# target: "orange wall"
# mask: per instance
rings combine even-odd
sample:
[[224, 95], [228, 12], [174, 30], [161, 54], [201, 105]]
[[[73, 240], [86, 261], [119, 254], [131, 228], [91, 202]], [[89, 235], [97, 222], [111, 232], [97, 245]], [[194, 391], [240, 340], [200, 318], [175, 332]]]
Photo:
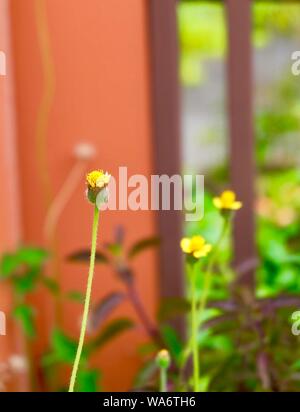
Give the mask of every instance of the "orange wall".
[[[139, 173], [148, 175], [152, 173], [150, 118], [146, 0], [111, 0], [107, 1], [91, 0], [11, 0], [12, 28], [14, 43], [16, 101], [18, 132], [20, 187], [22, 198], [22, 219], [25, 243], [44, 244], [43, 227], [45, 212], [37, 151], [43, 132], [37, 136], [38, 118], [44, 119], [47, 162], [49, 166], [53, 194], [57, 193], [74, 162], [72, 154], [75, 144], [83, 140], [92, 143], [97, 149], [97, 156], [88, 168], [101, 167], [116, 175], [119, 166], [128, 166], [128, 174]], [[140, 361], [137, 351], [137, 344], [145, 340], [143, 329], [137, 328], [133, 331], [127, 332], [105, 348], [94, 362], [104, 371], [104, 388], [110, 390], [124, 390], [129, 388]], [[90, 245], [92, 207], [86, 202], [84, 194], [84, 177], [81, 181], [59, 223], [58, 237], [61, 260], [70, 252]], [[156, 232], [155, 217], [152, 212], [109, 211], [102, 215], [100, 243], [111, 240], [114, 227], [120, 223], [126, 227], [128, 243]], [[143, 257], [138, 257], [135, 264], [138, 286], [149, 312], [154, 315], [157, 297], [156, 258], [154, 252], [146, 252]], [[87, 267], [63, 263], [62, 268], [62, 285], [65, 290], [85, 289], [87, 273]], [[96, 272], [93, 299], [95, 301], [111, 290], [122, 288], [111, 272], [103, 267], [98, 267]], [[64, 306], [64, 325], [75, 338], [80, 333], [78, 328], [81, 309], [77, 304], [69, 303]], [[51, 304], [40, 295], [34, 299], [39, 306], [40, 337], [45, 343], [47, 338], [45, 324], [50, 324], [53, 310]], [[50, 68], [53, 58], [54, 94], [45, 85], [42, 55]], [[46, 5], [46, 16], [49, 32], [50, 54], [43, 54], [47, 34], [42, 23], [44, 16], [36, 7], [36, 1]], [[133, 310], [125, 303], [117, 314], [124, 316], [134, 316]], [[38, 346], [36, 350], [41, 351], [44, 347]], [[49, 124], [47, 113], [49, 107]]]
[[[14, 107], [13, 72], [13, 63], [11, 53], [8, 0], [0, 0], [0, 50], [4, 52], [6, 56], [7, 76], [0, 76], [0, 179], [1, 183], [0, 188], [0, 255], [6, 250], [14, 248], [20, 237], [20, 224], [18, 204], [19, 204], [18, 183], [18, 173], [16, 159], [15, 128]], [[13, 348], [12, 345], [16, 331], [9, 315], [11, 307], [11, 297], [8, 289], [5, 285], [1, 284], [0, 295], [0, 310], [6, 314], [6, 336], [0, 336], [0, 362], [6, 359], [10, 352], [20, 351], [21, 347], [20, 342]]]

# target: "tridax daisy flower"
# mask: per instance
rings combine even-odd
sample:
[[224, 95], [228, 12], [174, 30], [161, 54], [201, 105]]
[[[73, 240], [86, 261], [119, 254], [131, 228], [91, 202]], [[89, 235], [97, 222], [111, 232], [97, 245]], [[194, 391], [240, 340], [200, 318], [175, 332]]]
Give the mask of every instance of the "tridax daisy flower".
[[94, 216], [92, 230], [92, 238], [90, 258], [90, 262], [84, 306], [78, 346], [72, 370], [69, 388], [69, 392], [74, 392], [82, 352], [84, 344], [88, 321], [89, 310], [91, 298], [95, 263], [99, 219], [101, 202], [98, 198], [103, 197], [103, 192], [107, 191], [106, 187], [108, 184], [111, 176], [101, 170], [96, 170], [89, 173], [86, 178], [86, 182], [88, 187], [87, 192], [88, 199], [94, 204]]
[[205, 239], [201, 236], [194, 236], [190, 238], [183, 238], [181, 241], [180, 245], [183, 252], [187, 254], [192, 256], [197, 259], [207, 256], [207, 254], [211, 251], [212, 247], [211, 245], [206, 243]]
[[221, 196], [213, 198], [213, 203], [215, 207], [221, 210], [228, 210], [226, 211], [233, 210], [239, 210], [242, 206], [242, 202], [236, 200], [236, 195], [233, 191], [227, 190], [220, 195]]
[[103, 170], [95, 170], [87, 174], [86, 179], [87, 185], [89, 189], [101, 189], [108, 185], [111, 175], [110, 175], [106, 172], [105, 174]]
[[201, 236], [193, 236], [190, 238], [185, 237], [181, 240], [180, 245], [182, 250], [187, 256], [186, 264], [189, 269], [190, 276], [189, 277], [191, 284], [191, 336], [193, 359], [193, 383], [195, 393], [199, 390], [199, 352], [197, 336], [198, 336], [198, 327], [199, 319], [197, 315], [197, 306], [196, 283], [196, 279], [197, 275], [195, 270], [197, 266], [196, 264], [199, 259], [206, 256], [211, 251], [212, 247], [211, 245], [206, 243], [205, 239]]
[[101, 205], [101, 203], [105, 203], [107, 200], [108, 194], [107, 196], [106, 188], [110, 181], [111, 175], [106, 172], [102, 170], [95, 170], [87, 174], [86, 178], [87, 190], [87, 196], [90, 202], [94, 204]]

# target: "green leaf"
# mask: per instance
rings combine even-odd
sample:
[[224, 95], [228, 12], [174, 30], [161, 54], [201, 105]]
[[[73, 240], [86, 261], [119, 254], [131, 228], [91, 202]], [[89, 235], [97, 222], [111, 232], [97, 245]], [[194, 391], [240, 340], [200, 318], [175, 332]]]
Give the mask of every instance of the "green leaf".
[[107, 325], [103, 329], [96, 337], [87, 344], [87, 349], [89, 352], [93, 351], [102, 347], [111, 340], [127, 330], [133, 328], [134, 324], [130, 319], [124, 318], [119, 318], [112, 321]]
[[76, 384], [76, 391], [81, 392], [99, 392], [99, 386], [98, 381], [99, 383], [100, 374], [98, 370], [92, 369], [94, 370], [79, 370], [78, 372]]
[[[84, 249], [86, 250], [81, 250], [70, 255], [66, 258], [71, 262], [78, 263], [85, 263], [83, 262], [89, 263], [90, 259], [90, 250], [88, 249]], [[106, 255], [103, 253], [97, 250], [95, 258], [95, 263], [108, 263], [108, 259]]]
[[30, 306], [25, 304], [21, 304], [23, 305], [16, 306], [13, 311], [13, 315], [16, 319], [20, 321], [23, 330], [25, 334], [28, 338], [33, 339], [36, 335], [36, 330], [34, 322], [34, 309]]
[[[74, 361], [76, 355], [77, 347], [78, 346], [77, 342], [66, 335], [60, 329], [55, 329], [52, 334], [51, 340], [53, 353], [55, 357], [58, 361], [67, 363], [72, 365]], [[82, 361], [84, 362], [86, 359], [86, 353], [83, 349]]]
[[18, 275], [14, 276], [13, 281], [15, 287], [15, 291], [20, 294], [23, 295], [27, 293], [32, 292], [36, 287], [41, 275], [39, 266], [31, 269], [27, 271], [22, 275], [18, 276]]
[[150, 237], [141, 240], [135, 243], [130, 249], [128, 255], [129, 259], [131, 259], [143, 251], [149, 248], [158, 246], [160, 242], [160, 239], [157, 237]]
[[19, 264], [19, 262], [18, 257], [14, 254], [4, 254], [1, 259], [0, 266], [0, 277], [3, 278], [7, 278], [12, 275], [17, 268]]
[[166, 325], [162, 327], [161, 332], [165, 343], [170, 352], [172, 357], [176, 362], [178, 364], [180, 363], [183, 350], [183, 345], [176, 332], [171, 326], [167, 325]]
[[42, 249], [31, 247], [21, 247], [14, 253], [4, 254], [1, 259], [0, 266], [0, 277], [5, 278], [14, 275], [17, 270], [21, 265], [25, 265], [32, 269], [40, 267], [44, 262], [48, 255], [46, 251]]
[[18, 251], [18, 257], [20, 262], [23, 263], [27, 264], [28, 266], [33, 267], [41, 266], [45, 261], [48, 256], [48, 253], [44, 250], [40, 248], [34, 247], [20, 247]]

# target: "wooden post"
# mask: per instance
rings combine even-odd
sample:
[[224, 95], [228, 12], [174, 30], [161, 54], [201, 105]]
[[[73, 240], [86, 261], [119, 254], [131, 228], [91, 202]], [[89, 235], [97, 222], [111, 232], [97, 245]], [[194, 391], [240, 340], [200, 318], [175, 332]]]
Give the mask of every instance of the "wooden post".
[[[180, 116], [179, 101], [178, 50], [176, 0], [150, 0], [149, 4], [150, 10], [150, 33], [152, 65], [151, 69], [152, 79], [153, 125], [156, 173], [169, 175], [180, 174], [180, 131], [179, 120]], [[179, 211], [159, 211], [158, 216], [159, 229], [162, 238], [161, 267], [162, 276], [161, 280], [161, 293], [163, 297], [183, 295], [182, 260], [179, 245], [181, 234], [181, 217]]]
[[[226, 0], [228, 33], [228, 100], [230, 143], [230, 166], [232, 187], [243, 202], [244, 206], [237, 214], [235, 221], [234, 238], [235, 259], [236, 265], [249, 261], [255, 257], [255, 238], [254, 205], [255, 191], [254, 193], [255, 174], [254, 153], [255, 149], [253, 123], [252, 78], [251, 15], [252, 0]], [[254, 271], [250, 269], [241, 281], [249, 286], [254, 287]]]

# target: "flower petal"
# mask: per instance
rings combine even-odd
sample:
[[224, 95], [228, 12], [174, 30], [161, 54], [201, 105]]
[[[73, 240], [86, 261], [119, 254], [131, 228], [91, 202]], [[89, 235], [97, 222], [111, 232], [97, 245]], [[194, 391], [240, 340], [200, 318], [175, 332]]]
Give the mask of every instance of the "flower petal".
[[205, 253], [206, 256], [212, 249], [212, 245], [208, 244], [206, 244], [203, 249]]
[[191, 253], [192, 249], [191, 251], [191, 242], [189, 238], [183, 238], [180, 243], [181, 248], [184, 253]]
[[197, 236], [193, 236], [191, 239], [191, 249], [194, 250], [198, 250], [202, 248], [205, 243], [205, 239], [202, 236], [198, 235]]
[[198, 259], [204, 256], [203, 253], [203, 251], [199, 250], [193, 252], [193, 256], [197, 259]]
[[218, 209], [221, 209], [222, 207], [222, 202], [220, 198], [219, 197], [215, 197], [214, 199], [213, 197], [213, 202], [214, 206]]
[[230, 204], [234, 202], [236, 198], [236, 194], [232, 191], [230, 190], [226, 190], [221, 194], [221, 198], [222, 202], [226, 204]]
[[242, 206], [242, 202], [238, 201], [236, 201], [232, 204], [231, 209], [234, 210], [239, 210]]

